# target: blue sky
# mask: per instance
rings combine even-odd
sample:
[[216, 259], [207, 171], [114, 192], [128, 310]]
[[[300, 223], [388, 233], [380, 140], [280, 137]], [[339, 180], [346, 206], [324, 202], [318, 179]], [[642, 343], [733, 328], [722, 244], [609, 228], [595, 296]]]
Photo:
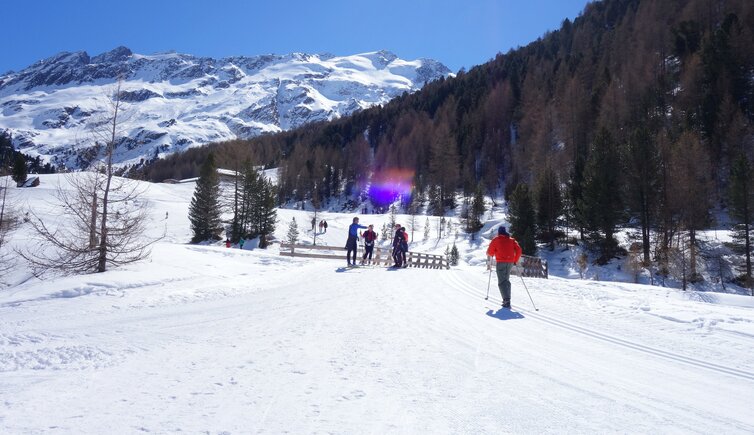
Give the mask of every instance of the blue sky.
[[92, 56], [124, 44], [136, 53], [147, 54], [169, 50], [201, 56], [218, 57], [298, 52], [344, 55], [387, 49], [404, 59], [433, 58], [442, 62], [454, 71], [486, 62], [498, 53], [529, 43], [549, 30], [557, 29], [565, 18], [574, 19], [583, 9], [588, 0], [455, 0], [384, 0], [371, 2], [355, 0], [262, 1], [220, 0], [209, 1], [179, 0], [130, 0], [119, 2], [104, 0], [4, 0], [2, 5], [3, 21], [0, 42], [0, 74], [10, 70], [20, 70], [36, 61], [63, 51], [86, 51]]

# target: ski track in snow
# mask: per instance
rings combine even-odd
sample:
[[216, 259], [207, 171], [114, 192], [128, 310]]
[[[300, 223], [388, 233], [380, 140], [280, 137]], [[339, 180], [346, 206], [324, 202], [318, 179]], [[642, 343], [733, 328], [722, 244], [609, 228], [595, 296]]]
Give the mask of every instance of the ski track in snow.
[[[191, 191], [184, 185], [151, 188], [149, 199], [159, 220], [154, 229], [167, 234], [164, 242], [156, 244], [150, 260], [100, 274], [38, 281], [19, 269], [11, 287], [0, 291], [0, 433], [380, 433], [754, 433], [754, 351], [754, 311], [744, 297], [709, 295], [632, 284], [559, 279], [524, 279], [539, 311], [534, 311], [519, 276], [512, 276], [514, 309], [501, 309], [496, 278], [478, 266], [464, 265], [448, 270], [407, 269], [390, 271], [380, 267], [343, 268], [341, 262], [280, 257], [275, 247], [267, 251], [181, 244], [188, 239], [185, 211]], [[342, 246], [351, 215], [326, 212], [329, 233], [318, 235], [318, 244]], [[302, 224], [312, 219], [305, 211], [279, 210], [278, 239], [282, 239], [293, 216]], [[445, 247], [434, 239], [412, 245], [422, 252]], [[380, 225], [388, 216], [369, 215], [362, 222]], [[26, 194], [44, 200], [46, 184]], [[304, 227], [302, 239], [313, 235]], [[490, 299], [483, 300], [490, 282]]]
[[[739, 370], [710, 362], [696, 359], [676, 353], [670, 352], [644, 345], [624, 339], [616, 337], [557, 318], [516, 306], [517, 312], [525, 313], [526, 316], [548, 324], [568, 330], [606, 342], [652, 355], [678, 362], [715, 371], [721, 373], [726, 374], [746, 380], [754, 381], [754, 372]], [[475, 288], [464, 282], [455, 279], [448, 281], [455, 289], [476, 297]], [[493, 297], [492, 301], [499, 300]]]
[[[64, 315], [53, 320], [57, 323], [71, 322], [88, 335], [108, 336], [118, 331], [143, 345], [112, 366], [92, 365], [76, 369], [98, 372], [103, 384], [84, 384], [95, 393], [82, 403], [81, 388], [64, 377], [46, 377], [39, 383], [58, 397], [46, 397], [31, 384], [29, 393], [18, 390], [9, 396], [12, 410], [48, 400], [55, 410], [50, 418], [39, 414], [45, 407], [24, 411], [62, 431], [100, 432], [125, 430], [176, 431], [280, 432], [293, 428], [295, 432], [418, 432], [485, 433], [514, 432], [585, 432], [624, 427], [640, 433], [660, 429], [698, 433], [714, 428], [743, 433], [754, 429], [752, 424], [689, 404], [664, 388], [649, 388], [644, 373], [631, 377], [605, 375], [612, 360], [592, 360], [614, 354], [613, 348], [650, 357], [649, 370], [662, 369], [674, 377], [679, 363], [705, 370], [721, 370], [674, 353], [657, 354], [653, 349], [544, 314], [516, 307], [519, 317], [481, 307], [497, 300], [481, 301], [483, 294], [469, 283], [484, 285], [483, 275], [462, 271], [404, 270], [390, 273], [377, 268], [354, 269], [351, 274], [339, 274], [330, 262], [306, 263], [291, 261], [292, 275], [269, 290], [244, 292], [219, 298], [180, 301], [159, 297], [160, 304], [134, 304], [81, 321]], [[22, 334], [3, 335], [3, 347], [22, 341]], [[5, 418], [8, 430], [34, 431], [42, 426], [17, 426]], [[325, 271], [321, 284], [310, 283], [307, 274]], [[28, 333], [28, 343], [46, 339], [45, 335]], [[595, 339], [609, 348], [595, 350], [590, 343]], [[693, 383], [680, 382], [678, 388], [693, 391]], [[46, 300], [21, 305], [37, 307], [55, 300]], [[20, 366], [13, 368], [19, 375], [34, 367]], [[590, 350], [586, 357], [570, 345]], [[59, 370], [71, 369], [63, 362], [55, 364]], [[212, 280], [192, 284], [199, 289]], [[730, 390], [730, 383], [724, 382], [718, 388]], [[667, 369], [654, 359], [670, 362]], [[86, 296], [97, 306], [98, 296]], [[359, 284], [370, 279], [368, 290]], [[554, 343], [570, 344], [552, 348]]]
[[[547, 327], [554, 326], [569, 332], [596, 339], [602, 342], [625, 349], [635, 350], [641, 353], [669, 360], [672, 363], [681, 363], [735, 377], [739, 379], [749, 386], [749, 390], [743, 391], [751, 397], [751, 382], [754, 378], [750, 372], [733, 369], [682, 355], [676, 353], [668, 352], [622, 339], [551, 316], [521, 308], [519, 304], [514, 304], [514, 311], [501, 310], [504, 314], [495, 316], [500, 316], [507, 321], [513, 321], [520, 318], [530, 318], [542, 323]], [[483, 279], [466, 274], [462, 280], [456, 275], [450, 274], [445, 277], [451, 289], [471, 298], [483, 301], [484, 293], [476, 288], [484, 288]], [[666, 402], [657, 400], [654, 394], [642, 394], [635, 403], [650, 403], [658, 407], [655, 411], [668, 415], [677, 414], [679, 410], [672, 407], [660, 406]], [[693, 412], [703, 414], [705, 419], [715, 421], [731, 430], [751, 430], [751, 421], [741, 426], [737, 423], [718, 418], [713, 413], [697, 410]], [[636, 384], [628, 390], [623, 391], [620, 399], [631, 403], [630, 397], [640, 391], [647, 391], [647, 385]], [[515, 290], [519, 290], [518, 296], [514, 291], [514, 296], [525, 301], [521, 304], [529, 304], [523, 288], [516, 288], [516, 281], [521, 278], [512, 277]], [[682, 429], [692, 432], [703, 431], [695, 424], [702, 424], [701, 420]], [[502, 300], [493, 296], [497, 290], [493, 283], [490, 300], [497, 303], [498, 308]], [[529, 286], [540, 281], [536, 279], [527, 279]], [[535, 343], [523, 341], [522, 346], [531, 346]], [[678, 421], [673, 424], [674, 430], [679, 430]], [[592, 367], [595, 371], [604, 370], [604, 367]], [[668, 379], [657, 376], [667, 384]], [[626, 380], [621, 380], [621, 383], [631, 383]], [[476, 281], [477, 287], [469, 283]], [[582, 358], [581, 364], [585, 362], [587, 358]], [[651, 365], [653, 371], [657, 368]], [[543, 355], [548, 352], [543, 350]]]

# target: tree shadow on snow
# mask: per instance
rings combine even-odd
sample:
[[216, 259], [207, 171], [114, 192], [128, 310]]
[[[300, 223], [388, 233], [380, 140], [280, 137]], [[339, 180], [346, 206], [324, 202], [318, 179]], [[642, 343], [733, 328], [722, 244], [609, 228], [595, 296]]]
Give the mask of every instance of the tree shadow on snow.
[[486, 314], [491, 317], [496, 318], [500, 320], [505, 320], [522, 319], [525, 317], [520, 313], [506, 308], [502, 308], [497, 311], [493, 313], [493, 310], [488, 310]]

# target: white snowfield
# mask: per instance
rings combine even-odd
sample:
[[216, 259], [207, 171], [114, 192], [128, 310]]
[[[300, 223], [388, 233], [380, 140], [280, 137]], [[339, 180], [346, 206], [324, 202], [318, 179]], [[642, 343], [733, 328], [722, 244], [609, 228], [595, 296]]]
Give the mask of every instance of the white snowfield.
[[[464, 263], [450, 270], [347, 268], [338, 261], [280, 257], [276, 246], [266, 251], [190, 245], [186, 211], [193, 185], [153, 185], [146, 196], [155, 218], [154, 230], [168, 234], [156, 247], [150, 260], [101, 274], [40, 280], [25, 278], [25, 267], [19, 264], [10, 286], [0, 290], [0, 433], [353, 433], [754, 433], [754, 300], [745, 296], [693, 292], [631, 284], [557, 278], [539, 279], [513, 277], [513, 310], [502, 310], [493, 272], [489, 300], [484, 300], [490, 276], [481, 263], [488, 240], [472, 243], [458, 241]], [[344, 245], [347, 226], [354, 215], [329, 212], [318, 215], [328, 221], [328, 232], [318, 236], [318, 244]], [[280, 209], [277, 237], [282, 240], [294, 215], [305, 240], [311, 241], [311, 213]], [[59, 176], [43, 176], [41, 187], [15, 192], [33, 207], [47, 201]], [[412, 250], [442, 252], [447, 242], [432, 238], [412, 244]], [[361, 223], [381, 226], [387, 215], [361, 215]], [[539, 311], [533, 310], [524, 281]]]
[[117, 144], [113, 159], [117, 165], [139, 164], [141, 160], [164, 156], [209, 143], [248, 138], [297, 128], [311, 122], [332, 120], [375, 105], [384, 104], [406, 92], [410, 93], [422, 88], [426, 82], [453, 75], [446, 66], [432, 59], [403, 60], [386, 50], [343, 56], [299, 53], [216, 59], [173, 53], [146, 55], [132, 53], [128, 48], [119, 47], [91, 58], [86, 52], [61, 53], [33, 64], [21, 71], [0, 76], [0, 131], [12, 133], [15, 146], [28, 155], [71, 168], [83, 167], [78, 158], [95, 144], [92, 127], [110, 116], [108, 96], [115, 92], [118, 77], [122, 77], [122, 115], [119, 119], [119, 136], [125, 137]]

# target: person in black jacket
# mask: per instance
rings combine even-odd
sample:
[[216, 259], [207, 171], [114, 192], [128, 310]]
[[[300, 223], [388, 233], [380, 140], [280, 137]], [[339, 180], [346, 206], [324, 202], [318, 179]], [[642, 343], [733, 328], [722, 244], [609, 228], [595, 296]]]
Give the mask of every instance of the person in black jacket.
[[394, 265], [392, 266], [397, 268], [402, 266], [403, 262], [403, 251], [402, 246], [405, 241], [404, 235], [400, 225], [396, 223], [396, 229], [392, 245], [393, 249], [392, 256], [394, 260]]
[[401, 248], [402, 262], [402, 267], [404, 268], [408, 267], [407, 259], [408, 245], [408, 239], [409, 237], [405, 227], [401, 227], [400, 229], [402, 233], [403, 239], [400, 244]]

